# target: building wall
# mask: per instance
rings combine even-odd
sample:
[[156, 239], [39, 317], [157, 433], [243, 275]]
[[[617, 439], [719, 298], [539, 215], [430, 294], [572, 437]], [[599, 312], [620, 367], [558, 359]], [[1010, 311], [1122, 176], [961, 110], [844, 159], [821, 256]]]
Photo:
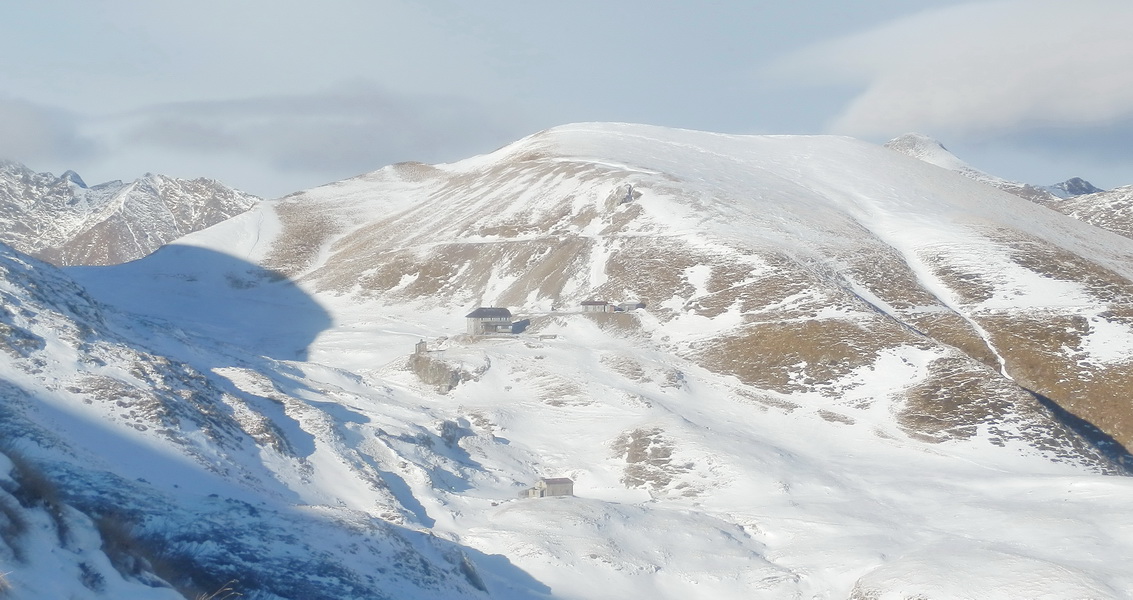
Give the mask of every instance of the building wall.
[[485, 318], [467, 318], [467, 333], [470, 335], [481, 335], [485, 333], [496, 333], [499, 326], [511, 327], [511, 319]]
[[573, 485], [569, 483], [565, 483], [561, 484], [557, 483], [546, 484], [545, 496], [568, 496], [573, 495]]

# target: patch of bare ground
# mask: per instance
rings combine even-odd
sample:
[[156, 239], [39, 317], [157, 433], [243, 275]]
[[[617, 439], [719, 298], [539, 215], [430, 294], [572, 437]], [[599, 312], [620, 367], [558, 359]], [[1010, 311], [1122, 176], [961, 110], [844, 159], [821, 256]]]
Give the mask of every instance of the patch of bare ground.
[[1110, 270], [1071, 252], [1041, 240], [1015, 234], [1005, 240], [1011, 249], [1013, 260], [1027, 269], [1057, 280], [1075, 282], [1083, 286], [1090, 295], [1104, 302], [1119, 304], [1126, 306], [1133, 305], [1133, 282]]
[[[666, 299], [675, 296], [690, 297], [696, 290], [684, 279], [683, 270], [699, 263], [699, 259], [685, 243], [674, 239], [654, 238], [626, 238], [617, 252], [613, 253], [606, 262], [605, 271], [610, 281], [596, 292], [600, 294], [616, 296], [625, 293], [633, 294], [645, 301]], [[657, 306], [650, 309], [657, 310]]]
[[619, 233], [626, 229], [630, 223], [631, 223], [643, 214], [643, 210], [640, 204], [632, 203], [616, 209], [608, 216], [608, 223], [600, 234], [604, 236]]
[[[610, 256], [604, 268], [609, 281], [595, 292], [598, 296], [620, 297], [624, 295], [652, 301], [650, 311], [664, 319], [675, 315], [672, 309], [659, 306], [660, 302], [674, 297], [687, 299], [683, 309], [711, 319], [734, 309], [742, 313], [752, 313], [810, 289], [814, 276], [790, 257], [776, 252], [763, 252], [745, 256], [737, 261], [734, 256], [722, 257], [691, 246], [676, 238], [638, 237], [625, 239], [619, 249]], [[686, 279], [685, 270], [694, 266], [707, 266], [710, 270], [704, 294], [697, 296], [698, 290]]]
[[409, 356], [407, 364], [410, 371], [414, 373], [422, 382], [435, 388], [438, 393], [443, 394], [447, 393], [463, 382], [478, 380], [490, 367], [490, 362], [486, 361], [482, 364], [473, 367], [466, 364], [449, 362], [439, 355], [415, 353]]
[[714, 371], [735, 376], [745, 383], [761, 388], [784, 393], [801, 392], [818, 389], [835, 396], [839, 391], [831, 386], [854, 370], [873, 363], [882, 350], [905, 344], [921, 345], [925, 342], [891, 320], [878, 319], [854, 320], [831, 319], [776, 322], [747, 325], [727, 336], [711, 340], [695, 350], [699, 364]]
[[855, 424], [856, 420], [849, 416], [824, 409], [819, 409], [817, 412], [818, 416], [829, 422], [851, 425]]
[[932, 270], [934, 275], [944, 282], [947, 287], [958, 296], [961, 304], [978, 304], [991, 299], [995, 294], [995, 288], [994, 283], [989, 281], [980, 273], [965, 271], [958, 266], [947, 262], [945, 257], [937, 255], [927, 255], [922, 257], [924, 261]]
[[532, 375], [529, 382], [531, 386], [539, 390], [539, 397], [544, 403], [555, 407], [578, 406], [584, 406], [592, 403], [584, 393], [583, 389], [575, 382], [561, 376], [544, 372], [537, 372]]
[[[366, 251], [359, 255], [339, 257], [329, 266], [315, 274], [320, 290], [345, 292], [356, 289], [364, 295], [381, 296], [397, 288], [391, 298], [401, 300], [444, 297], [465, 290], [484, 290], [493, 277], [513, 277], [514, 283], [494, 298], [484, 298], [485, 302], [507, 306], [518, 306], [532, 296], [556, 298], [560, 296], [572, 273], [577, 272], [588, 257], [590, 241], [582, 238], [545, 239], [492, 243], [457, 243], [440, 245], [423, 250]], [[406, 275], [412, 278], [406, 285], [401, 285]]]
[[297, 199], [280, 202], [275, 208], [282, 225], [282, 230], [264, 260], [263, 266], [267, 269], [281, 273], [289, 277], [295, 277], [311, 268], [322, 249], [329, 239], [342, 231], [341, 226], [318, 207], [312, 205], [301, 196]]
[[[660, 427], [648, 428], [641, 428], [624, 433], [614, 440], [612, 446], [615, 456], [623, 458], [626, 462], [621, 482], [628, 488], [647, 488], [653, 493], [658, 493], [670, 487], [676, 477], [689, 471], [693, 465], [689, 464], [676, 464], [673, 460], [674, 445], [671, 440], [666, 439]], [[679, 493], [684, 496], [695, 496], [698, 492], [686, 486]]]
[[735, 390], [734, 392], [742, 402], [757, 405], [761, 410], [765, 412], [772, 408], [777, 409], [786, 413], [790, 413], [801, 407], [797, 404], [789, 401], [776, 398], [764, 394], [760, 394], [740, 388]]
[[397, 176], [406, 181], [419, 182], [428, 180], [436, 177], [444, 173], [432, 165], [414, 161], [395, 163], [391, 168]]
[[846, 275], [869, 291], [894, 309], [900, 311], [922, 306], [933, 306], [941, 304], [938, 299], [922, 287], [915, 274], [909, 267], [902, 255], [890, 247], [873, 247], [842, 258], [846, 263]]
[[990, 368], [999, 369], [998, 359], [986, 342], [968, 321], [956, 313], [946, 309], [939, 312], [908, 313], [903, 317], [906, 322], [919, 331], [939, 342], [953, 347]]
[[1133, 389], [1133, 360], [1118, 364], [1105, 365], [1088, 362], [1080, 351], [1083, 338], [1089, 331], [1089, 322], [1081, 316], [1028, 314], [983, 316], [980, 320], [1005, 359], [1009, 373], [1020, 385], [1043, 395], [1074, 415], [1090, 422], [1127, 448], [1133, 447], [1133, 411], [1129, 391]]
[[588, 319], [595, 322], [603, 331], [621, 337], [627, 337], [642, 335], [641, 323], [637, 316], [632, 313], [585, 313], [583, 316]]
[[643, 382], [648, 379], [646, 371], [638, 361], [626, 356], [611, 354], [605, 354], [600, 358], [601, 363], [615, 372], [632, 381]]
[[1057, 200], [1047, 205], [1059, 212], [1129, 238], [1133, 238], [1133, 187], [1126, 187], [1099, 193]]
[[1034, 401], [1027, 393], [982, 365], [958, 356], [951, 356], [936, 360], [930, 365], [928, 376], [919, 384], [906, 391], [903, 404], [897, 415], [897, 423], [909, 436], [928, 442], [942, 442], [954, 439], [967, 439], [977, 435], [980, 424], [1002, 420], [1021, 406], [1029, 406], [1033, 412]]
[[[496, 425], [491, 419], [479, 411], [470, 411], [467, 416], [472, 425], [485, 433], [489, 438], [493, 438], [496, 430]], [[462, 406], [460, 410], [464, 410]]]
[[988, 434], [990, 443], [1003, 446], [1009, 441], [1021, 441], [1044, 453], [1052, 460], [1091, 464], [1104, 471], [1109, 470], [1108, 463], [1089, 442], [1060, 422], [1026, 390], [965, 357], [952, 356], [942, 358], [932, 363], [928, 376], [924, 381], [906, 392], [904, 401], [897, 414], [897, 423], [908, 436], [927, 442], [936, 443], [974, 437], [982, 428]]
[[758, 283], [749, 280], [751, 273], [750, 267], [741, 263], [724, 263], [713, 261], [710, 275], [706, 284], [707, 295], [692, 299], [686, 308], [705, 318], [714, 318], [733, 309], [752, 310], [766, 300], [766, 290], [773, 289], [769, 282], [762, 281]]

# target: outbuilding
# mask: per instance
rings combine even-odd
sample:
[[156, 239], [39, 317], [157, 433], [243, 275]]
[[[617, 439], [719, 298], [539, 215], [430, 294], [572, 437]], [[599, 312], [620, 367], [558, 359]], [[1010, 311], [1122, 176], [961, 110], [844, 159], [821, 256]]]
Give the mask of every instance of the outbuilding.
[[542, 478], [532, 487], [525, 490], [519, 494], [519, 498], [535, 498], [561, 496], [573, 496], [573, 481], [569, 478]]
[[582, 312], [613, 312], [615, 307], [605, 300], [588, 300], [581, 302]]

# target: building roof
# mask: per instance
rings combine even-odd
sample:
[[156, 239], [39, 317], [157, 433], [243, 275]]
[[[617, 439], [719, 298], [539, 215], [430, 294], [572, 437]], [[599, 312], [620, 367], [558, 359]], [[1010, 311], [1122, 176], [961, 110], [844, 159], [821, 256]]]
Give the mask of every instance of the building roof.
[[569, 478], [542, 478], [542, 481], [547, 484], [573, 484], [573, 480]]
[[510, 319], [512, 315], [507, 308], [489, 307], [479, 307], [465, 317], [468, 318], [475, 318]]
[[608, 305], [609, 302], [602, 300], [587, 300], [580, 303], [584, 306], [593, 305]]

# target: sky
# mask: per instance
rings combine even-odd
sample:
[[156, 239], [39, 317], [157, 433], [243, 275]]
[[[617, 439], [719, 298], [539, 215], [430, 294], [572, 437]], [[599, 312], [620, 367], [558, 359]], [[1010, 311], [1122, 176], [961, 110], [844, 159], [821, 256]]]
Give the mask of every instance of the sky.
[[449, 162], [484, 153], [548, 127], [582, 121], [620, 121], [739, 134], [837, 134], [880, 143], [909, 131], [933, 136], [972, 166], [1008, 179], [1049, 185], [1078, 175], [1105, 189], [1133, 183], [1133, 2], [1126, 0], [820, 0], [774, 1], [577, 0], [555, 3], [509, 1], [287, 0], [12, 0], [0, 17], [0, 156], [42, 172], [78, 171], [88, 184], [158, 173], [179, 177], [209, 177], [269, 199], [405, 161]]

